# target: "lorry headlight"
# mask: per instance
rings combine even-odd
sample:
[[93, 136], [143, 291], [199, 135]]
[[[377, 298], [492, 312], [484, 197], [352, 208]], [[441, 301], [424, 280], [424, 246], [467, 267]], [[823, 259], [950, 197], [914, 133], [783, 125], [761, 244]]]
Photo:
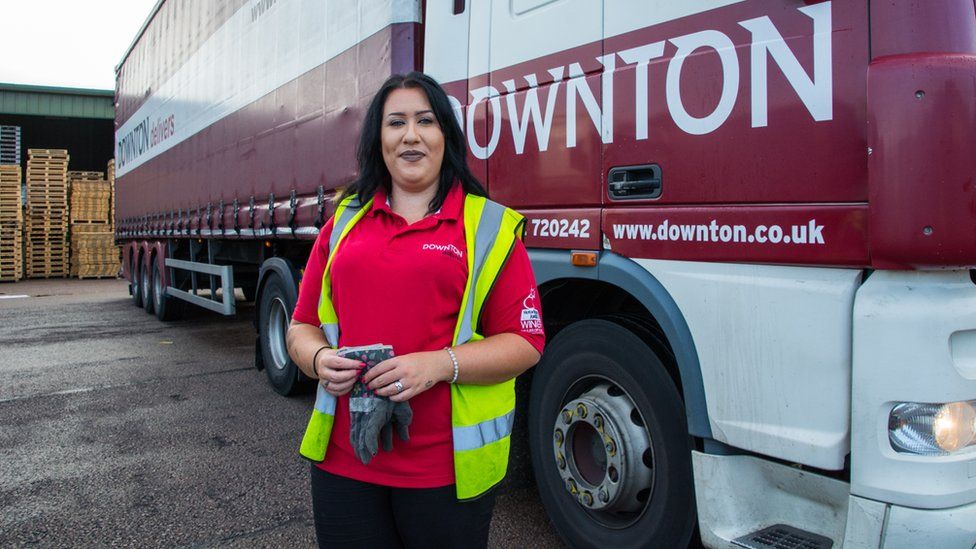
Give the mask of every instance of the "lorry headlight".
[[893, 448], [898, 452], [927, 455], [947, 455], [971, 446], [976, 446], [976, 400], [945, 403], [900, 403], [892, 409], [889, 418], [889, 440]]

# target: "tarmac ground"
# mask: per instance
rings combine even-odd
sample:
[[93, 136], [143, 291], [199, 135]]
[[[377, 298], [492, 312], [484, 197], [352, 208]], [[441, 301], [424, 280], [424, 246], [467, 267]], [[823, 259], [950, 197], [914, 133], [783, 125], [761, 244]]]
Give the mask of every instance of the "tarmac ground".
[[[67, 547], [107, 546], [308, 547], [315, 546], [308, 486], [308, 463], [297, 455], [297, 446], [314, 399], [311, 394], [288, 399], [277, 395], [254, 365], [253, 305], [240, 302], [236, 317], [224, 317], [196, 308], [182, 320], [165, 324], [132, 304], [123, 280], [31, 280], [0, 284], [0, 547], [33, 545]], [[508, 488], [499, 494], [490, 539], [490, 547], [562, 547], [540, 504], [534, 485]]]

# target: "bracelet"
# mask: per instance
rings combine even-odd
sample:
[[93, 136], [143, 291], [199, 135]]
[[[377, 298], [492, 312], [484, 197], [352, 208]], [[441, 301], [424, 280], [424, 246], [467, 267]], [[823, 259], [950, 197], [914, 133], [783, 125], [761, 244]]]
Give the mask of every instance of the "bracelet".
[[453, 366], [453, 378], [447, 383], [453, 384], [457, 381], [459, 372], [459, 364], [455, 354], [452, 348], [446, 347], [445, 349], [448, 353], [452, 362]]
[[318, 349], [313, 356], [313, 360], [311, 364], [313, 373], [318, 379], [318, 373], [316, 369], [317, 356], [321, 351], [331, 347], [329, 345], [325, 345]]

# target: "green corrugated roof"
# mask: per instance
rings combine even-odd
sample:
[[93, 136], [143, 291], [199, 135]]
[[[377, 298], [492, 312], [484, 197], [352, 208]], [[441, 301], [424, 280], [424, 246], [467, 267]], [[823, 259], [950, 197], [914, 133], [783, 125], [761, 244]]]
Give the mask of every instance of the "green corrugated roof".
[[0, 114], [51, 116], [96, 119], [114, 119], [114, 91], [89, 89], [21, 85], [0, 83]]

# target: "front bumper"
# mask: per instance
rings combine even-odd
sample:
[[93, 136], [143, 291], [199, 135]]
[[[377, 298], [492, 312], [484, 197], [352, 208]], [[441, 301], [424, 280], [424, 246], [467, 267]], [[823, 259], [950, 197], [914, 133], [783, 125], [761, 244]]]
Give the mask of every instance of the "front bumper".
[[976, 546], [976, 503], [945, 509], [918, 509], [887, 504], [852, 496], [850, 502], [846, 536], [844, 548], [914, 549], [923, 548], [970, 549]]
[[700, 532], [704, 546], [712, 548], [728, 548], [732, 540], [777, 524], [786, 524], [833, 540], [834, 546], [846, 549], [973, 549], [976, 545], [976, 502], [940, 509], [923, 509], [897, 505], [851, 494], [846, 482], [785, 464], [745, 455], [715, 455], [692, 451]]
[[946, 456], [915, 455], [895, 452], [888, 439], [888, 419], [891, 408], [899, 402], [952, 402], [976, 399], [976, 288], [967, 270], [921, 272], [875, 271], [860, 288], [855, 299], [852, 378], [851, 493], [863, 498], [912, 509], [953, 509], [976, 502], [976, 447]]

